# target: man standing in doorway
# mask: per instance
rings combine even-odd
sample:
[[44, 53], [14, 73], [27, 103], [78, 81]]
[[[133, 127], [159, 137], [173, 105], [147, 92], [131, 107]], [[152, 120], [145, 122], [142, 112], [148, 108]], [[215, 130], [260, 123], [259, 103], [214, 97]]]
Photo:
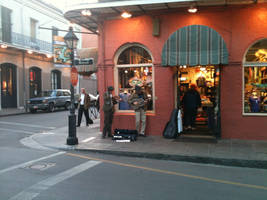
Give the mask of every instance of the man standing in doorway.
[[136, 129], [140, 136], [146, 137], [145, 133], [146, 123], [146, 116], [147, 100], [147, 96], [140, 86], [136, 85], [135, 88], [135, 93], [130, 96], [128, 101], [131, 106], [135, 111], [136, 125]]
[[195, 84], [191, 84], [190, 89], [187, 91], [183, 97], [182, 102], [184, 113], [184, 117], [185, 123], [184, 121], [185, 129], [186, 130], [194, 130], [196, 129], [195, 124], [195, 122], [197, 114], [197, 110], [200, 106], [201, 108], [201, 100], [200, 95], [196, 88], [196, 86]]
[[85, 92], [85, 88], [81, 88], [81, 93], [79, 98], [78, 113], [78, 122], [77, 127], [80, 127], [81, 122], [83, 113], [84, 113], [86, 120], [86, 126], [90, 125], [89, 124], [89, 116], [88, 109], [90, 105], [90, 96]]

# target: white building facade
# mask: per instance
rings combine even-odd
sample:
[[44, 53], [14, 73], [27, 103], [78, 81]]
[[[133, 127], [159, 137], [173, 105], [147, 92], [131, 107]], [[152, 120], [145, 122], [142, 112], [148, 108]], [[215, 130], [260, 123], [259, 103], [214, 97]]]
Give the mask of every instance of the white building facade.
[[[40, 0], [0, 0], [0, 76], [1, 86], [0, 110], [7, 108], [26, 108], [26, 102], [28, 98], [38, 96], [43, 90], [60, 89], [58, 88], [68, 89], [70, 86], [70, 68], [56, 68], [53, 62], [52, 43], [52, 39], [54, 35], [63, 36], [67, 33], [59, 30], [68, 30], [70, 24], [63, 16], [62, 11]], [[79, 40], [78, 48], [81, 48], [81, 34], [75, 33]], [[80, 27], [74, 25], [74, 31], [81, 31]], [[49, 29], [39, 28], [44, 27]]]

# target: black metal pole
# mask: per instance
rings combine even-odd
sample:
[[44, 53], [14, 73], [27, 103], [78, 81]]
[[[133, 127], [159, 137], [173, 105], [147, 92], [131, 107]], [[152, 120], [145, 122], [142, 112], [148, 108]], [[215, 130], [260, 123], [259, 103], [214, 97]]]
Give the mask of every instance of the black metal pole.
[[[71, 104], [69, 118], [69, 123], [68, 128], [69, 128], [68, 132], [67, 145], [74, 145], [78, 144], [78, 138], [76, 136], [76, 117], [75, 113], [74, 98], [74, 88], [72, 84], [70, 84], [71, 98]], [[74, 61], [74, 50], [72, 45], [71, 52], [71, 68], [73, 67]], [[71, 29], [70, 31], [72, 31]], [[73, 45], [73, 42], [72, 43]]]

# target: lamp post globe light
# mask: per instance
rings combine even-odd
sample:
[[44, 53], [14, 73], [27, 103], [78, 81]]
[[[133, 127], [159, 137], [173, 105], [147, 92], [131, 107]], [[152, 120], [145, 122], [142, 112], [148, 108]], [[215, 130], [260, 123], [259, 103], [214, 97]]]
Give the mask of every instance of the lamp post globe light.
[[[71, 97], [71, 103], [70, 112], [68, 120], [68, 132], [67, 145], [74, 145], [78, 144], [78, 139], [76, 136], [76, 119], [74, 101], [74, 87], [71, 83], [70, 85]], [[69, 32], [64, 36], [64, 40], [67, 45], [67, 46], [71, 51], [70, 57], [71, 59], [71, 68], [73, 67], [74, 61], [74, 49], [76, 49], [78, 40], [77, 36], [74, 34], [73, 29], [72, 27], [69, 27]]]

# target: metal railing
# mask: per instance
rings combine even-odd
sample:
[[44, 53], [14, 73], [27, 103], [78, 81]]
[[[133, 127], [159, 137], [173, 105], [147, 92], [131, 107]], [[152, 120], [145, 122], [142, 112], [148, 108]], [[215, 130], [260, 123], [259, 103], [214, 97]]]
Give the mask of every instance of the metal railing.
[[[52, 43], [51, 43], [41, 40], [34, 38], [21, 34], [13, 32], [6, 32], [2, 29], [0, 29], [0, 37], [0, 41], [4, 42], [8, 44], [9, 43], [15, 46], [27, 48], [29, 48], [33, 50], [49, 52], [52, 52]], [[5, 39], [6, 38], [8, 39]]]

